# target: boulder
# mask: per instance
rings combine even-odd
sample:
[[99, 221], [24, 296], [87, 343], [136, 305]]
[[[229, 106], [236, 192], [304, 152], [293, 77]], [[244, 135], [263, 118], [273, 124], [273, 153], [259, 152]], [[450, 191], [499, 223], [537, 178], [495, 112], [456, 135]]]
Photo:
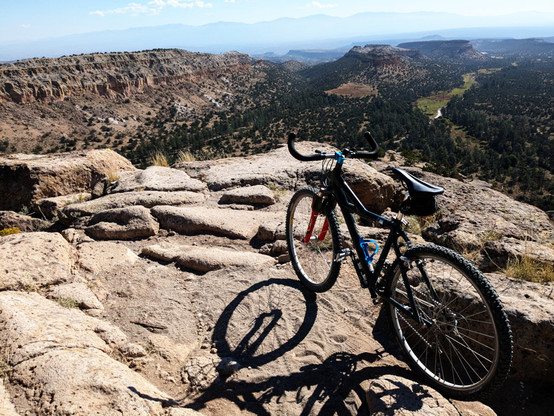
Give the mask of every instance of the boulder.
[[12, 211], [0, 211], [0, 230], [13, 228], [15, 227], [21, 231], [26, 232], [36, 231], [47, 228], [49, 224], [47, 221], [42, 220], [38, 218], [34, 218], [27, 215], [20, 214]]
[[187, 173], [181, 170], [158, 166], [151, 166], [143, 170], [124, 174], [110, 190], [112, 193], [136, 191], [138, 190], [167, 191], [187, 191], [200, 192], [207, 188], [206, 184], [199, 180], [191, 178]]
[[0, 209], [19, 211], [23, 206], [30, 207], [40, 199], [91, 191], [95, 184], [107, 178], [116, 177], [122, 171], [135, 169], [129, 161], [115, 152], [108, 150], [94, 150], [86, 152], [61, 153], [53, 155], [35, 155], [15, 154], [0, 158], [0, 195], [4, 196], [0, 200]]
[[89, 216], [99, 212], [111, 209], [133, 206], [141, 206], [149, 208], [159, 205], [178, 205], [199, 203], [204, 201], [206, 197], [203, 194], [187, 191], [163, 192], [157, 191], [142, 191], [135, 192], [112, 194], [107, 195], [100, 198], [80, 203], [68, 205], [63, 209], [63, 215], [70, 220], [85, 216]]
[[214, 247], [178, 246], [168, 246], [152, 245], [142, 249], [142, 254], [153, 258], [167, 262], [174, 262], [182, 267], [204, 273], [209, 271], [238, 266], [253, 268], [269, 267], [274, 264], [273, 258], [264, 255], [255, 253], [238, 251]]
[[126, 240], [149, 237], [158, 233], [159, 225], [150, 213], [149, 209], [139, 206], [112, 209], [100, 212], [94, 215], [89, 222], [89, 226], [85, 229], [86, 233], [96, 239]]
[[59, 217], [64, 207], [71, 204], [78, 204], [91, 199], [91, 194], [87, 192], [83, 192], [81, 193], [68, 195], [64, 195], [56, 197], [44, 198], [37, 200], [34, 205], [34, 210], [49, 219], [56, 217]]
[[[217, 160], [194, 162], [186, 162], [176, 165], [177, 168], [183, 169], [195, 178], [200, 178], [207, 183], [209, 190], [218, 190], [250, 185], [265, 185], [272, 184], [290, 190], [309, 184], [313, 186], [319, 187], [321, 178], [321, 162], [302, 162], [293, 158], [286, 147], [281, 147], [266, 154]], [[377, 212], [382, 212], [389, 206], [400, 201], [402, 194], [392, 178], [377, 171], [362, 161], [351, 159], [344, 164], [344, 173], [354, 191], [368, 208]], [[312, 152], [316, 149], [331, 151], [337, 150], [319, 143], [304, 142], [299, 144], [299, 149], [305, 153]]]
[[262, 212], [240, 211], [234, 210], [191, 207], [181, 207], [157, 206], [152, 209], [152, 214], [159, 220], [161, 227], [187, 234], [211, 233], [237, 239], [250, 239], [256, 235], [260, 224], [270, 221], [275, 221], [280, 215]]
[[0, 290], [15, 289], [35, 290], [42, 287], [59, 284], [70, 280], [72, 276], [72, 270], [74, 262], [72, 249], [68, 242], [58, 233], [37, 232], [16, 234], [0, 238], [0, 277]]
[[103, 306], [96, 296], [86, 284], [78, 282], [73, 283], [57, 285], [48, 292], [49, 298], [63, 302], [65, 301], [72, 302], [78, 307], [82, 309], [94, 309], [103, 310]]
[[108, 323], [89, 316], [76, 309], [68, 309], [35, 293], [1, 292], [0, 297], [0, 337], [3, 345], [10, 349], [11, 379], [28, 399], [35, 414], [101, 415], [163, 415], [162, 404], [168, 400], [168, 396], [149, 383], [144, 378], [110, 356], [117, 349], [126, 344], [126, 337], [120, 330]]
[[253, 185], [255, 186], [250, 186], [227, 190], [221, 197], [219, 201], [220, 204], [238, 204], [261, 205], [271, 205], [275, 203], [274, 193], [267, 187], [263, 185]]
[[506, 277], [496, 273], [488, 273], [487, 277], [499, 295], [508, 315], [514, 339], [514, 352], [511, 375], [515, 379], [525, 381], [538, 381], [550, 383], [554, 380], [554, 357], [551, 352], [554, 344], [554, 311], [552, 307], [554, 295], [554, 283], [544, 284], [532, 283]]

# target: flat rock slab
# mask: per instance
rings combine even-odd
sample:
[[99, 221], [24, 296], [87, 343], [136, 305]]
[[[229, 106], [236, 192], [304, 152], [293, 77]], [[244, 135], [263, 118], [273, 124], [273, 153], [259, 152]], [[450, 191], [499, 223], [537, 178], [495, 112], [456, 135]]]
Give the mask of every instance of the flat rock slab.
[[274, 265], [274, 261], [271, 257], [260, 254], [248, 252], [243, 252], [220, 248], [211, 247], [183, 246], [173, 246], [165, 247], [158, 245], [152, 245], [142, 249], [142, 254], [156, 259], [168, 262], [174, 262], [182, 267], [203, 273], [228, 267], [235, 267], [239, 266], [253, 268], [269, 267]]
[[68, 205], [64, 207], [63, 214], [70, 218], [78, 218], [84, 216], [89, 216], [102, 211], [130, 206], [143, 206], [149, 208], [159, 205], [178, 205], [199, 203], [205, 200], [205, 195], [199, 193], [187, 191], [166, 192], [156, 191], [142, 191], [138, 192], [134, 192], [114, 194], [110, 194], [103, 197], [85, 202]]
[[159, 229], [159, 225], [151, 214], [149, 209], [141, 206], [133, 206], [131, 207], [119, 208], [103, 211], [94, 215], [89, 222], [89, 226], [85, 230], [88, 234], [97, 239], [110, 240], [127, 240], [143, 238], [156, 235]]
[[114, 193], [135, 191], [139, 189], [143, 190], [164, 191], [191, 191], [198, 192], [207, 189], [207, 185], [198, 179], [193, 179], [185, 171], [159, 166], [150, 166], [144, 170], [134, 173], [130, 173], [123, 175], [118, 181], [115, 187], [110, 191]]
[[163, 415], [162, 404], [168, 397], [149, 383], [141, 376], [109, 355], [126, 343], [126, 337], [118, 328], [104, 321], [88, 316], [79, 310], [66, 308], [35, 293], [1, 292], [0, 297], [0, 339], [10, 351], [11, 379], [24, 393], [33, 407], [33, 414], [102, 415]]
[[136, 254], [122, 244], [118, 244], [113, 242], [102, 241], [91, 242], [80, 244], [77, 251], [78, 257], [77, 262], [80, 268], [92, 273], [98, 274], [108, 272], [116, 268], [135, 264], [139, 258]]
[[68, 281], [71, 277], [74, 262], [72, 248], [70, 244], [58, 233], [37, 232], [16, 234], [0, 238], [0, 290], [14, 289], [16, 290], [23, 289], [31, 290], [50, 285], [54, 285]]
[[152, 209], [152, 214], [159, 220], [161, 227], [187, 234], [195, 234], [208, 233], [226, 236], [231, 238], [250, 239], [257, 234], [260, 224], [268, 222], [274, 222], [283, 216], [271, 213], [222, 209], [213, 209], [193, 207], [183, 207], [157, 206]]
[[227, 190], [221, 197], [218, 203], [225, 204], [238, 204], [261, 205], [271, 205], [275, 203], [274, 193], [267, 187], [263, 185], [256, 185]]

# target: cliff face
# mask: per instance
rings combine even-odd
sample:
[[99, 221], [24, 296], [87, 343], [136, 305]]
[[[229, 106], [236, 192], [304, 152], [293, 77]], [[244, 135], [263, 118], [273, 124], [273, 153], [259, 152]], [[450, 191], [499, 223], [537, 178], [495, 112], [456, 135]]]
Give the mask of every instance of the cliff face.
[[221, 75], [245, 71], [252, 67], [256, 62], [249, 56], [234, 52], [218, 55], [196, 53], [179, 50], [159, 50], [146, 52], [93, 54], [63, 57], [56, 59], [41, 58], [0, 65], [0, 102], [28, 103], [38, 101], [62, 101], [67, 97], [90, 93], [111, 98], [119, 96], [128, 97], [138, 92], [142, 92], [146, 86], [173, 85], [186, 82], [197, 82], [204, 78], [213, 78]]

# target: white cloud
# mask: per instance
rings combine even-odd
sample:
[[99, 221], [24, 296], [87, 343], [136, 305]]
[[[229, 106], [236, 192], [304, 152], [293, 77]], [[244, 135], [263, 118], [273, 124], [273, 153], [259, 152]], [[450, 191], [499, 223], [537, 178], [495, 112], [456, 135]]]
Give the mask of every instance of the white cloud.
[[306, 5], [306, 8], [314, 8], [318, 9], [333, 8], [338, 6], [338, 4], [323, 4], [314, 0]]
[[21, 27], [25, 29], [31, 28], [31, 25], [29, 24], [21, 24]]
[[138, 15], [142, 14], [151, 15], [158, 15], [165, 7], [180, 8], [209, 8], [213, 7], [211, 3], [207, 3], [203, 1], [168, 0], [152, 0], [145, 4], [137, 3], [133, 2], [128, 4], [127, 6], [115, 9], [92, 11], [88, 14], [93, 15], [103, 16], [111, 14], [125, 14]]

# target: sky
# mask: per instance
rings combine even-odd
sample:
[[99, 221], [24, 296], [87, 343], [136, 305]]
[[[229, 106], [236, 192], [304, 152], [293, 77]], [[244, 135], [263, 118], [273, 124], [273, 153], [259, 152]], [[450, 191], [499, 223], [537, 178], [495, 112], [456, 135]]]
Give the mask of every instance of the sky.
[[274, 20], [283, 17], [297, 18], [317, 14], [345, 17], [364, 12], [407, 12], [424, 11], [445, 12], [465, 15], [492, 16], [528, 12], [538, 12], [545, 16], [551, 16], [554, 23], [554, 0], [466, 0], [462, 1], [446, 0], [428, 0], [424, 1], [404, 0], [387, 1], [361, 0], [204, 0], [11, 0], [0, 0], [0, 42], [14, 42], [50, 38], [74, 34], [126, 28], [174, 24], [201, 25], [220, 21], [231, 22], [254, 23]]

